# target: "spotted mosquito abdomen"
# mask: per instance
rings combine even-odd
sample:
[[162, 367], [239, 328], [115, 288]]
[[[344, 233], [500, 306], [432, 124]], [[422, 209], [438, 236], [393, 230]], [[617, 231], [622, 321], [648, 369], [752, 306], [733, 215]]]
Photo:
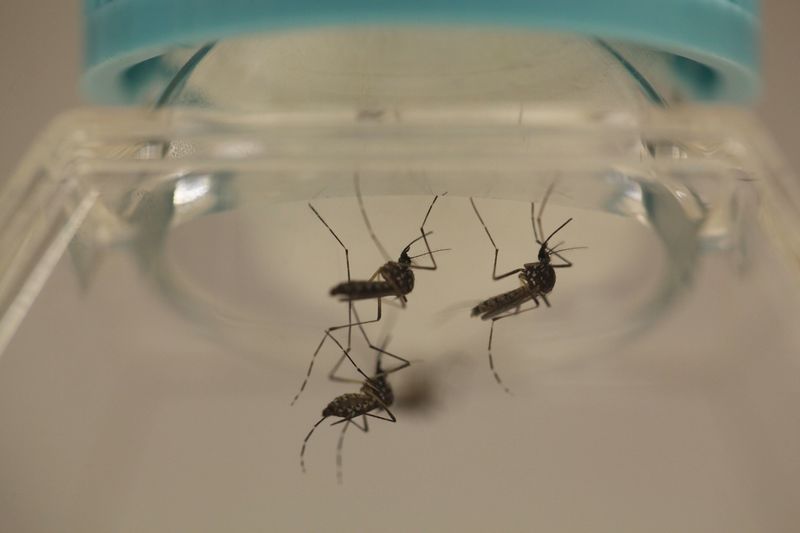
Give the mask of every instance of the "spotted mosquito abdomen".
[[327, 405], [322, 413], [323, 417], [333, 416], [350, 419], [363, 414], [377, 408], [381, 407], [378, 401], [371, 395], [360, 393], [346, 393], [336, 398]]
[[480, 303], [473, 308], [471, 312], [472, 316], [482, 315], [482, 320], [488, 320], [499, 314], [523, 304], [531, 298], [531, 291], [526, 287], [519, 287], [519, 288], [506, 292], [490, 298]]
[[395, 289], [387, 281], [357, 281], [344, 282], [337, 285], [330, 290], [330, 295], [335, 296], [340, 296], [342, 300], [358, 300], [371, 299], [394, 295], [396, 294]]

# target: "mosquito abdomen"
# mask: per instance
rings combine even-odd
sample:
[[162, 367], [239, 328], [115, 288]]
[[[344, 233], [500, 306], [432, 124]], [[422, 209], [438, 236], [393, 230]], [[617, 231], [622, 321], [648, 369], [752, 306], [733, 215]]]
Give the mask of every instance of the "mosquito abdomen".
[[482, 315], [481, 318], [487, 320], [499, 314], [523, 304], [531, 298], [531, 294], [527, 287], [519, 287], [519, 288], [506, 292], [490, 298], [480, 303], [472, 309], [471, 314], [473, 316]]
[[336, 398], [328, 404], [322, 413], [323, 417], [335, 416], [349, 419], [354, 418], [381, 406], [372, 395], [357, 393], [346, 393]]
[[343, 300], [356, 300], [371, 299], [394, 295], [397, 295], [394, 289], [387, 281], [351, 281], [347, 282], [343, 282], [337, 285], [330, 290], [330, 295], [335, 296], [341, 296]]

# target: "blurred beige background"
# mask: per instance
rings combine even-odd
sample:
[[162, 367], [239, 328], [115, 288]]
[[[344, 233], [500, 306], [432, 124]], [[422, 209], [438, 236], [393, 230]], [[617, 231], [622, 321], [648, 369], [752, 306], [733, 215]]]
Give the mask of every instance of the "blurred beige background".
[[[55, 114], [82, 103], [77, 84], [81, 62], [81, 27], [80, 14], [83, 4], [78, 0], [43, 0], [36, 2], [21, 0], [3, 0], [0, 4], [0, 63], [3, 73], [0, 77], [0, 179], [4, 178], [15, 166], [33, 138]], [[800, 3], [794, 0], [766, 0], [762, 4], [764, 22], [763, 67], [765, 90], [758, 110], [782, 147], [792, 168], [800, 170], [800, 108], [795, 97], [800, 81], [800, 33], [796, 30], [800, 17]]]

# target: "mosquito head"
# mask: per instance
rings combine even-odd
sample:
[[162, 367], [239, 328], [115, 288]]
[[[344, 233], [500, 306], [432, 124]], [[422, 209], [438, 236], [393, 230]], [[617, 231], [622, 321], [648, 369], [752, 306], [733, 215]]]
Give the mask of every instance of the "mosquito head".
[[412, 245], [426, 237], [431, 235], [434, 232], [430, 231], [426, 232], [413, 240], [403, 249], [397, 262], [404, 265], [410, 265], [413, 258], [409, 254], [410, 249]]
[[411, 244], [403, 249], [398, 260], [398, 263], [405, 265], [410, 265], [412, 261], [409, 255], [410, 248]]
[[538, 259], [539, 263], [546, 264], [550, 263], [550, 253], [545, 243], [540, 246], [538, 254]]
[[550, 262], [550, 256], [552, 252], [548, 247], [548, 243], [551, 238], [555, 235], [570, 222], [573, 218], [569, 218], [557, 228], [541, 243], [540, 248], [538, 254], [538, 259], [540, 263], [547, 264]]

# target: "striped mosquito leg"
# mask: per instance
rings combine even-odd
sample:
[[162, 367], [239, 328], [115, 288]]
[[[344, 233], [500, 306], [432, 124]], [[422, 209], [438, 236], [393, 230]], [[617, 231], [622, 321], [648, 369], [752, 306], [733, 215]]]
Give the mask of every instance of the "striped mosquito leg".
[[504, 384], [495, 368], [492, 351], [493, 333], [495, 322], [509, 317], [516, 316], [535, 309], [539, 307], [539, 303], [537, 297], [532, 297], [534, 304], [533, 306], [525, 309], [521, 309], [521, 305], [517, 306], [516, 310], [507, 314], [493, 318], [491, 323], [488, 347], [488, 355], [490, 368], [497, 382], [504, 390], [508, 394], [513, 396], [513, 394], [509, 388]]
[[302, 445], [300, 455], [300, 464], [302, 472], [305, 473], [306, 469], [304, 459], [307, 444], [311, 436], [315, 430], [327, 417], [323, 417], [315, 423], [304, 439]]
[[[329, 231], [343, 249], [345, 253], [347, 276], [348, 285], [351, 281], [351, 272], [349, 258], [349, 250], [311, 203], [309, 203], [308, 206], [322, 223]], [[351, 300], [348, 304], [348, 324], [352, 324], [352, 314], [353, 304]], [[351, 347], [352, 326], [348, 326], [348, 334], [347, 345], [348, 351]]]
[[337, 454], [336, 458], [337, 470], [337, 482], [340, 486], [343, 482], [343, 468], [342, 453], [345, 433], [351, 422], [349, 419], [343, 426], [342, 430], [341, 430], [337, 444]]
[[342, 455], [345, 432], [350, 424], [352, 424], [363, 432], [368, 432], [369, 428], [366, 415], [362, 415], [362, 426], [359, 425], [355, 418], [346, 420], [339, 437], [337, 445], [337, 455], [336, 459], [337, 469], [337, 481], [340, 486], [343, 482], [343, 464]]
[[504, 384], [498, 373], [495, 368], [492, 351], [493, 331], [495, 322], [500, 318], [492, 319], [490, 330], [489, 340], [488, 347], [488, 355], [490, 368], [493, 374], [496, 381], [504, 390], [508, 395], [513, 395], [509, 388]]
[[339, 348], [342, 352], [343, 356], [351, 363], [356, 370], [366, 381], [370, 379], [349, 355], [349, 350], [346, 350], [338, 340], [331, 333], [331, 329], [326, 330], [322, 339], [313, 354], [305, 377], [300, 389], [290, 404], [293, 406], [306, 387], [312, 371], [316, 359], [327, 338], [330, 338]]
[[298, 392], [296, 394], [290, 404], [290, 406], [293, 406], [299, 398], [302, 393], [305, 389], [314, 366], [315, 360], [322, 347], [329, 335], [327, 329], [316, 349], [313, 354], [305, 377]]

